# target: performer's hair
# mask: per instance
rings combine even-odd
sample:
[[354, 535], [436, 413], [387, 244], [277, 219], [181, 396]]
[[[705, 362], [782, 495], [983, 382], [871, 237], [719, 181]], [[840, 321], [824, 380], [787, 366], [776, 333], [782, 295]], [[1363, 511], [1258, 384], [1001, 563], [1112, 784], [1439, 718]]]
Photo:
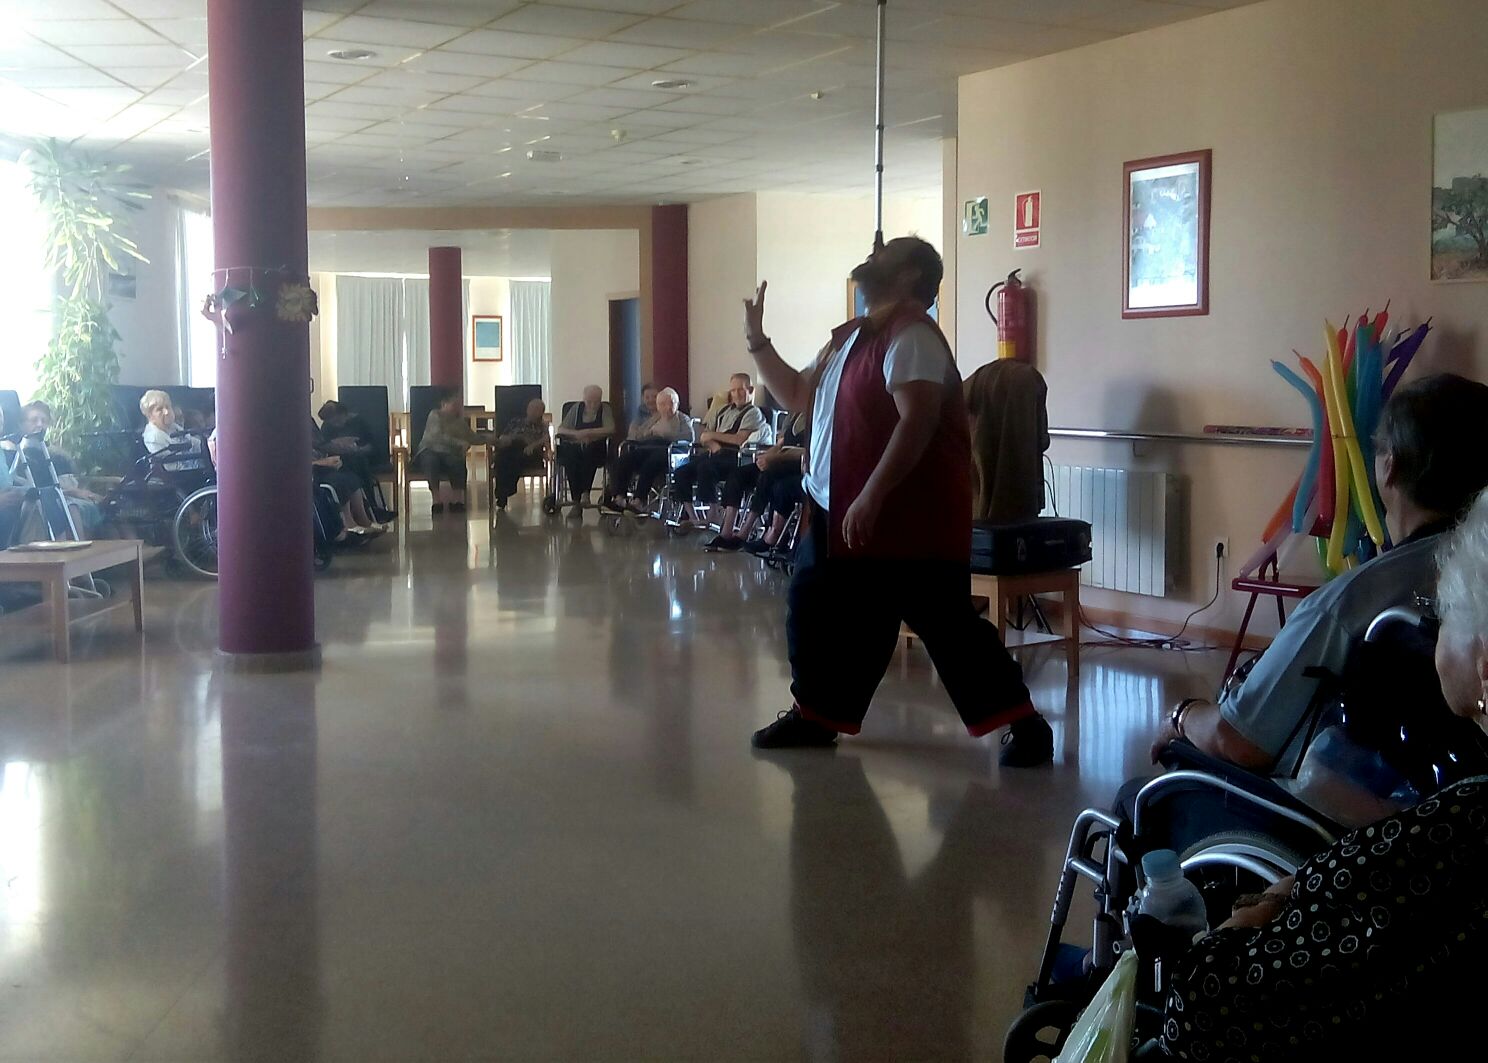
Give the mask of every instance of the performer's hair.
[[938, 297], [944, 274], [944, 266], [941, 256], [929, 242], [917, 236], [900, 237], [893, 242], [908, 245], [906, 264], [918, 269], [919, 275], [911, 293], [916, 300], [928, 307], [934, 304]]

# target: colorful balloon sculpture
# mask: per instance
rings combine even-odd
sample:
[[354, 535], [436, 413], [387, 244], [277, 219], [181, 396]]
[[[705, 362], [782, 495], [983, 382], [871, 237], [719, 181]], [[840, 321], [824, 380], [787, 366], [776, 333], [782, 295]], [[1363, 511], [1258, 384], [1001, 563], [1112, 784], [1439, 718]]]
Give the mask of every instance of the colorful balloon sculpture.
[[1244, 577], [1292, 553], [1306, 536], [1316, 536], [1319, 556], [1329, 579], [1368, 559], [1387, 546], [1384, 511], [1375, 477], [1375, 434], [1384, 408], [1431, 329], [1429, 320], [1402, 336], [1397, 332], [1386, 333], [1389, 317], [1388, 307], [1372, 318], [1367, 311], [1357, 319], [1352, 331], [1325, 323], [1325, 354], [1321, 367], [1295, 351], [1301, 373], [1274, 359], [1271, 367], [1304, 398], [1310, 414], [1313, 438], [1304, 470], [1264, 530], [1262, 546], [1240, 567]]

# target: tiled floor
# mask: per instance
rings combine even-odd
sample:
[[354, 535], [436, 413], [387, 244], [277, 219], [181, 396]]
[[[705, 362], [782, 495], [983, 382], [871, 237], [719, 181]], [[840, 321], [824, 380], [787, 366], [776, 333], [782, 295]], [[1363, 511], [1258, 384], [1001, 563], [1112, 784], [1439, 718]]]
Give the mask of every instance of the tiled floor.
[[862, 735], [834, 752], [753, 757], [747, 735], [787, 704], [780, 578], [745, 556], [715, 556], [632, 525], [619, 536], [587, 521], [545, 520], [529, 505], [488, 533], [483, 517], [432, 524], [422, 506], [405, 534], [337, 564], [317, 581], [324, 667], [318, 676], [230, 677], [213, 672], [215, 587], [198, 583], [150, 582], [143, 651], [123, 620], [81, 628], [70, 668], [48, 662], [44, 643], [7, 631], [0, 652], [0, 1060], [815, 1060], [999, 1058], [1002, 1034], [1032, 976], [1070, 818], [1140, 767], [1164, 703], [1212, 688], [1222, 656], [1087, 648], [1078, 682], [1069, 686], [1060, 654], [1029, 653], [1030, 685], [1055, 726], [1053, 769], [999, 771], [996, 741], [966, 737], [919, 649], [896, 661]]

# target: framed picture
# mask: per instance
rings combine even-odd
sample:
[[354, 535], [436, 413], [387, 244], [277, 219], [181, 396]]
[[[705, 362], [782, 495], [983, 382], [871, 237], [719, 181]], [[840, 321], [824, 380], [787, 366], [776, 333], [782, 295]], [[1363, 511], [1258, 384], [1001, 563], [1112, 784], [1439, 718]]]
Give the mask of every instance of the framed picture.
[[[860, 290], [858, 283], [850, 276], [847, 280], [847, 296], [846, 309], [849, 321], [868, 315], [868, 308], [866, 298]], [[936, 301], [927, 311], [928, 316], [933, 320], [938, 321], [938, 311], [940, 298], [938, 294]]]
[[1209, 286], [1208, 282], [1212, 151], [1206, 150], [1137, 160], [1124, 164], [1123, 257], [1123, 319], [1205, 315], [1209, 313]]
[[503, 358], [503, 318], [499, 315], [472, 315], [472, 361], [477, 362], [501, 362]]
[[1434, 152], [1431, 227], [1431, 279], [1435, 281], [1488, 281], [1488, 107], [1436, 115], [1434, 122]]

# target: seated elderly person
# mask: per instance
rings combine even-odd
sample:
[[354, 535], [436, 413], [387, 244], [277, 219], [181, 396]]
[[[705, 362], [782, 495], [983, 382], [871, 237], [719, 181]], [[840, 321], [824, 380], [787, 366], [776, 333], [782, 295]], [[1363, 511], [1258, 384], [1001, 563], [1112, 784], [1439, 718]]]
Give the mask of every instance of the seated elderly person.
[[[772, 447], [758, 455], [753, 463], [740, 466], [729, 474], [722, 491], [723, 512], [719, 532], [706, 546], [706, 550], [731, 552], [753, 546], [752, 553], [766, 553], [778, 538], [791, 511], [802, 498], [801, 489], [809, 413], [803, 411], [787, 422], [782, 438]], [[763, 540], [763, 546], [749, 542], [754, 527], [769, 505], [774, 505], [773, 536]], [[750, 491], [750, 502], [743, 525], [738, 525], [738, 516], [744, 493]]]
[[1205, 753], [1255, 771], [1268, 772], [1297, 755], [1302, 727], [1319, 682], [1306, 673], [1318, 667], [1338, 675], [1375, 616], [1391, 606], [1411, 605], [1418, 595], [1430, 596], [1435, 582], [1435, 556], [1441, 535], [1449, 529], [1488, 482], [1488, 386], [1447, 373], [1423, 378], [1399, 389], [1385, 408], [1378, 433], [1376, 474], [1393, 548], [1365, 564], [1330, 581], [1299, 606], [1242, 682], [1229, 688], [1218, 705], [1193, 697], [1180, 703], [1152, 745], [1154, 761], [1172, 739], [1182, 736]]
[[154, 455], [172, 452], [170, 456], [160, 462], [160, 468], [173, 473], [200, 473], [206, 470], [207, 463], [201, 438], [189, 432], [178, 423], [176, 411], [169, 394], [159, 389], [149, 389], [141, 396], [139, 407], [147, 422], [141, 433], [141, 439], [148, 453]]
[[[62, 491], [78, 532], [84, 535], [92, 535], [102, 523], [102, 515], [98, 504], [102, 501], [101, 496], [81, 486], [73, 459], [48, 441], [48, 451], [57, 480], [57, 485]], [[38, 436], [45, 440], [53, 420], [51, 407], [45, 401], [35, 400], [22, 407], [21, 431], [24, 436]], [[24, 460], [17, 451], [12, 469], [16, 483], [20, 486], [31, 486], [30, 475]]]
[[[8, 548], [13, 541], [17, 524], [27, 495], [27, 488], [15, 482], [12, 469], [18, 454], [4, 449], [0, 454], [0, 549]], [[4, 411], [0, 408], [0, 436], [5, 433]]]
[[547, 452], [549, 441], [546, 407], [542, 399], [534, 398], [527, 405], [524, 415], [509, 422], [495, 441], [491, 467], [497, 508], [504, 510], [511, 495], [515, 493], [522, 477], [526, 474], [534, 459], [542, 456]]
[[612, 463], [606, 493], [601, 502], [601, 510], [611, 514], [626, 512], [644, 516], [646, 502], [657, 482], [665, 476], [671, 443], [691, 440], [692, 429], [689, 419], [679, 412], [680, 398], [674, 389], [668, 387], [655, 392], [655, 411], [632, 424], [625, 445]]
[[591, 492], [596, 472], [604, 466], [608, 449], [608, 441], [615, 431], [614, 415], [609, 404], [603, 401], [601, 388], [595, 384], [584, 388], [582, 401], [571, 406], [554, 434], [558, 437], [557, 458], [564, 471], [575, 513], [579, 513]]
[[763, 412], [753, 401], [753, 384], [748, 374], [738, 373], [731, 377], [727, 404], [715, 406], [708, 414], [707, 427], [697, 439], [704, 452], [676, 470], [674, 481], [675, 498], [684, 506], [684, 523], [694, 520], [692, 507], [695, 487], [697, 500], [706, 505], [716, 501], [719, 484], [739, 465], [739, 451], [744, 445], [770, 442], [770, 428]]
[[358, 477], [373, 516], [380, 522], [386, 523], [396, 518], [396, 510], [375, 504], [381, 497], [378, 483], [372, 468], [372, 459], [378, 449], [372, 431], [361, 417], [337, 400], [327, 400], [318, 411], [322, 423], [316, 430], [317, 446], [324, 453], [342, 458], [343, 467]]
[[631, 419], [631, 426], [648, 421], [656, 414], [660, 390], [657, 385], [651, 382], [647, 382], [642, 386], [640, 404], [633, 413]]
[[[463, 397], [456, 388], [440, 388], [436, 393], [436, 406], [428, 415], [415, 457], [415, 462], [427, 481], [433, 500], [431, 512], [436, 515], [444, 512], [447, 504], [450, 513], [464, 512], [467, 480], [467, 456], [469, 448], [485, 438], [473, 430], [464, 412]], [[441, 480], [448, 486], [442, 489]]]
[[[1481, 1004], [1481, 954], [1488, 937], [1488, 777], [1479, 776], [1449, 786], [1419, 804], [1348, 834], [1246, 906], [1175, 961], [1161, 1043], [1164, 1058], [1194, 1060], [1416, 1060], [1460, 1058], [1476, 1034], [1474, 1009]], [[1441, 691], [1452, 710], [1488, 732], [1488, 568], [1488, 498], [1484, 495], [1442, 547], [1437, 599], [1441, 622], [1435, 656]]]

